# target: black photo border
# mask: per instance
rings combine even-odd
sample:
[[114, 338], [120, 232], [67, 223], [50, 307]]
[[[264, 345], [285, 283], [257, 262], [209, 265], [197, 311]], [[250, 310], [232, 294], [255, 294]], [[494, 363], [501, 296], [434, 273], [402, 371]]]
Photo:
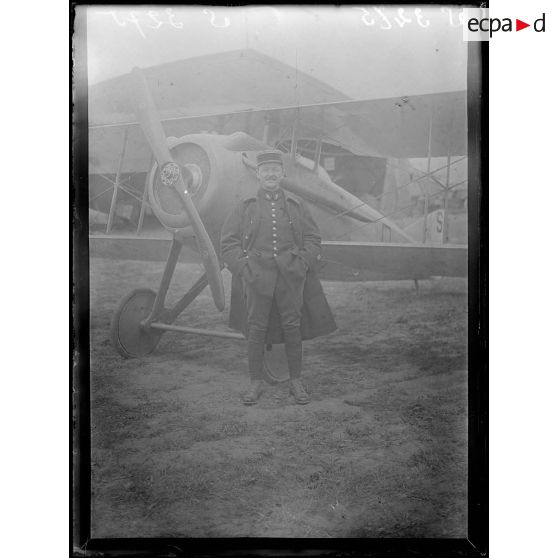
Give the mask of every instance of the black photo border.
[[[89, 307], [88, 180], [87, 36], [85, 22], [76, 16], [76, 7], [88, 4], [73, 1], [70, 5], [70, 109], [70, 177], [71, 189], [69, 215], [72, 278], [70, 296], [71, 345], [70, 356], [70, 464], [70, 556], [112, 557], [259, 556], [313, 556], [428, 557], [437, 558], [486, 556], [488, 552], [488, 94], [488, 42], [470, 42], [468, 46], [468, 228], [469, 234], [468, 269], [468, 416], [469, 457], [468, 462], [468, 537], [463, 539], [371, 539], [207, 538], [115, 538], [91, 539], [91, 463]], [[470, 7], [488, 7], [488, 2], [421, 2], [418, 6], [429, 4]], [[377, 2], [372, 5], [393, 5], [397, 2]], [[169, 5], [185, 3], [164, 2]]]

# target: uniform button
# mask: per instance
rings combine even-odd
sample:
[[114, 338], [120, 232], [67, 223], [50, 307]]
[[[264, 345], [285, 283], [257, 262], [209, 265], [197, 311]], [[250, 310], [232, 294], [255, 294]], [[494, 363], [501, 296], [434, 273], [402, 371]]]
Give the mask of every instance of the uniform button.
[[277, 237], [277, 234], [275, 233], [273, 233], [273, 237]]

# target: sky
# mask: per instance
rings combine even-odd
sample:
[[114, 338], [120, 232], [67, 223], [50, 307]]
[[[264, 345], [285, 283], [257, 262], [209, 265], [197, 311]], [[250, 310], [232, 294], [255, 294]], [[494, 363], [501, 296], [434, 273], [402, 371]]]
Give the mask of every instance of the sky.
[[327, 83], [354, 99], [364, 99], [466, 89], [467, 48], [462, 36], [458, 8], [430, 6], [422, 8], [410, 7], [323, 7], [315, 6], [267, 7], [139, 6], [131, 6], [96, 6], [79, 8], [87, 11], [88, 78], [91, 84], [129, 72], [134, 66], [147, 67], [207, 54], [249, 48], [275, 58]]

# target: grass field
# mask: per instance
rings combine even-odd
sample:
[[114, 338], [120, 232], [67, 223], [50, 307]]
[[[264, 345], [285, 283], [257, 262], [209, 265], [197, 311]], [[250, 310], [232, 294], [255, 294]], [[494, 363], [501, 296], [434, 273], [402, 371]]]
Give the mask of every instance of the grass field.
[[[267, 387], [256, 407], [243, 407], [240, 398], [247, 384], [245, 342], [165, 332], [155, 352], [145, 359], [125, 360], [116, 353], [109, 339], [110, 318], [120, 298], [135, 287], [157, 287], [164, 264], [91, 259], [92, 520], [93, 537], [465, 537], [467, 529], [467, 286], [465, 280], [441, 279], [422, 282], [418, 295], [411, 281], [376, 283], [323, 283], [339, 327], [337, 332], [304, 344], [304, 378], [313, 399], [308, 406], [296, 406], [285, 384]], [[192, 326], [225, 328], [227, 313], [219, 314], [205, 290], [177, 322]], [[179, 264], [168, 298], [175, 301], [199, 275], [199, 266]]]

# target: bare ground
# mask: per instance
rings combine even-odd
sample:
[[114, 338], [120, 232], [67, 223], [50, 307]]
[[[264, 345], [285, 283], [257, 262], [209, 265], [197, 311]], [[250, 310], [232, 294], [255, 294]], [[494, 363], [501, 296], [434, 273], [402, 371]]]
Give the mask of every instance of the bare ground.
[[[164, 265], [157, 263], [92, 260], [91, 268], [92, 518], [93, 537], [465, 537], [467, 528], [467, 388], [466, 357], [467, 293], [466, 280], [441, 279], [422, 282], [418, 295], [411, 281], [378, 283], [323, 283], [339, 327], [337, 332], [304, 344], [304, 378], [313, 399], [308, 406], [296, 406], [285, 384], [267, 387], [256, 407], [243, 407], [240, 398], [247, 384], [245, 342], [165, 333], [154, 353], [144, 359], [122, 360], [109, 341], [110, 318], [120, 298], [135, 287], [157, 287]], [[196, 327], [225, 327], [227, 313], [218, 314], [206, 290], [177, 321]], [[199, 275], [199, 266], [179, 264], [168, 298], [175, 301]]]

